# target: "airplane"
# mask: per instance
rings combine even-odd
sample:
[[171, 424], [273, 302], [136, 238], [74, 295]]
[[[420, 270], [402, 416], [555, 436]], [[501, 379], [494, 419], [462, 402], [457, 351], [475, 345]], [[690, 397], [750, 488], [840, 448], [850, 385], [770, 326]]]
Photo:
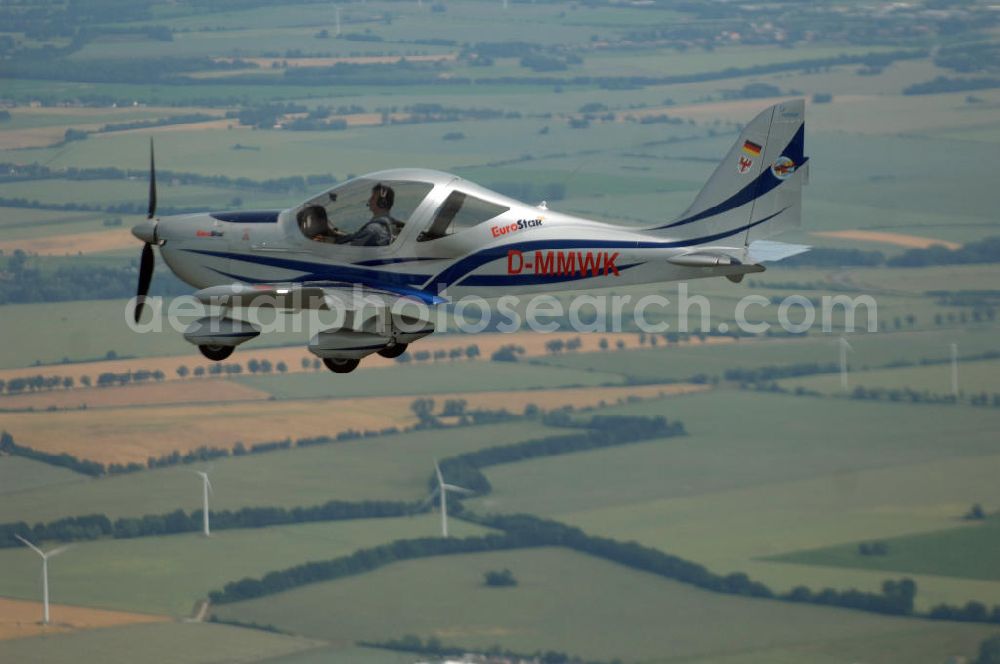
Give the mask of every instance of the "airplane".
[[802, 186], [808, 181], [808, 159], [804, 154], [804, 100], [796, 99], [772, 105], [748, 123], [689, 208], [677, 218], [644, 228], [629, 228], [579, 217], [519, 201], [445, 172], [419, 168], [384, 170], [348, 180], [285, 210], [215, 212], [156, 217], [156, 171], [151, 143], [148, 218], [131, 229], [143, 243], [133, 319], [140, 320], [154, 268], [154, 245], [172, 272], [197, 290], [194, 296], [217, 312], [193, 322], [183, 334], [208, 360], [225, 361], [239, 345], [261, 334], [258, 326], [228, 315], [231, 309], [268, 305], [293, 311], [321, 309], [344, 311], [344, 325], [314, 334], [307, 347], [334, 373], [349, 373], [369, 354], [398, 358], [410, 344], [434, 332], [431, 321], [395, 313], [379, 317], [362, 312], [373, 299], [387, 309], [406, 300], [433, 306], [473, 294], [488, 300], [506, 295], [617, 287], [721, 276], [738, 284], [746, 274], [764, 271], [763, 262], [779, 260], [810, 248], [762, 239], [801, 225]]

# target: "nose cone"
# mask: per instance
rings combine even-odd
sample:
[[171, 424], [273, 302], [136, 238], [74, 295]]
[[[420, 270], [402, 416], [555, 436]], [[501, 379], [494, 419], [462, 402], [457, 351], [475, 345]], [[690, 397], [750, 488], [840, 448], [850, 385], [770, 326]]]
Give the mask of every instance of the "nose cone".
[[146, 220], [132, 227], [131, 231], [133, 235], [145, 243], [156, 244], [156, 222], [152, 220]]

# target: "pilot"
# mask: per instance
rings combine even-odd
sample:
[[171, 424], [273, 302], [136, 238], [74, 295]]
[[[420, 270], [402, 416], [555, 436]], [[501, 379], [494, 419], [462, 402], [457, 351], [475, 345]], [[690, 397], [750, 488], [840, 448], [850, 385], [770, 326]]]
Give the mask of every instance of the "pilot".
[[388, 246], [404, 224], [391, 216], [390, 211], [394, 201], [394, 192], [392, 187], [379, 182], [373, 188], [367, 204], [368, 209], [373, 213], [372, 218], [357, 231], [353, 233], [347, 233], [337, 236], [333, 241], [339, 244], [349, 244], [355, 246]]
[[309, 238], [316, 241], [333, 242], [334, 238], [330, 234], [329, 221], [325, 208], [320, 205], [309, 205], [301, 210], [296, 217], [301, 230], [304, 235]]

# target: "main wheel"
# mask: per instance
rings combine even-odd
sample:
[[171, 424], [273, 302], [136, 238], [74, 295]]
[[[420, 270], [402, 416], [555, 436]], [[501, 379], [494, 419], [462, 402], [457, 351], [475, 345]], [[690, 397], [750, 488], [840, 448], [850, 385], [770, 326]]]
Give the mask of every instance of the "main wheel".
[[203, 356], [210, 360], [218, 362], [226, 359], [231, 356], [235, 348], [232, 346], [210, 345], [199, 345], [198, 347]]
[[395, 344], [384, 348], [378, 351], [379, 355], [386, 358], [391, 359], [398, 357], [404, 353], [407, 350], [408, 344], [402, 343], [397, 343]]
[[361, 360], [354, 359], [322, 358], [324, 365], [331, 371], [337, 373], [348, 373], [356, 369]]

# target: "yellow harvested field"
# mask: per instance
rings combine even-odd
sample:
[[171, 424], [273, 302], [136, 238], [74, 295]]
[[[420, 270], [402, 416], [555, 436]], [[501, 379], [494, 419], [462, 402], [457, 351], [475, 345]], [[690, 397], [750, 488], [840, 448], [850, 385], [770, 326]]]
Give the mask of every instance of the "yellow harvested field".
[[162, 126], [131, 129], [99, 134], [94, 135], [92, 138], [101, 138], [128, 134], [141, 133], [144, 135], [152, 133], [166, 133], [182, 131], [216, 130], [227, 129], [240, 126], [238, 120], [232, 119], [222, 118], [215, 120], [209, 120], [201, 122], [171, 124]]
[[843, 231], [825, 231], [813, 232], [812, 235], [838, 239], [878, 243], [904, 247], [924, 249], [931, 246], [938, 245], [954, 250], [959, 248], [963, 245], [954, 242], [905, 234], [885, 232], [854, 230], [845, 230]]
[[[709, 386], [690, 384], [573, 388], [546, 390], [534, 390], [518, 392], [497, 392], [483, 392], [446, 395], [432, 395], [436, 399], [460, 398], [466, 400], [470, 408], [504, 408], [512, 412], [520, 412], [529, 404], [535, 404], [544, 409], [549, 410], [567, 406], [578, 408], [613, 404], [626, 401], [630, 397], [643, 399], [705, 391]], [[407, 397], [407, 406], [413, 398]]]
[[233, 381], [214, 379], [202, 379], [184, 382], [178, 381], [129, 385], [100, 388], [62, 389], [0, 396], [0, 410], [27, 410], [66, 409], [179, 404], [264, 400], [270, 399], [270, 394]]
[[19, 248], [29, 254], [52, 256], [75, 255], [79, 253], [93, 253], [110, 251], [135, 247], [137, 241], [128, 228], [118, 228], [112, 230], [83, 233], [55, 235], [46, 237], [28, 238], [0, 242], [0, 251], [8, 254]]
[[[4, 414], [4, 427], [18, 443], [49, 453], [64, 453], [104, 463], [145, 463], [148, 457], [193, 450], [201, 446], [230, 447], [240, 440], [245, 444], [310, 436], [333, 435], [346, 430], [377, 430], [392, 426], [405, 427], [416, 422], [410, 408], [414, 396], [396, 396], [292, 401], [264, 401], [172, 406], [129, 407], [54, 412], [8, 413]], [[518, 393], [504, 392], [453, 393], [428, 395], [440, 400], [464, 398], [472, 408], [505, 408], [513, 412], [521, 411], [530, 402], [549, 409], [572, 405], [578, 408], [612, 403], [632, 397], [647, 398], [705, 390], [707, 386], [682, 384], [666, 386], [630, 386], [535, 390]]]
[[121, 612], [58, 604], [50, 605], [50, 619], [52, 624], [45, 626], [40, 624], [42, 613], [42, 604], [38, 602], [0, 598], [0, 640], [28, 637], [74, 630], [99, 628], [130, 624], [161, 622], [170, 621], [168, 617], [155, 615]]

